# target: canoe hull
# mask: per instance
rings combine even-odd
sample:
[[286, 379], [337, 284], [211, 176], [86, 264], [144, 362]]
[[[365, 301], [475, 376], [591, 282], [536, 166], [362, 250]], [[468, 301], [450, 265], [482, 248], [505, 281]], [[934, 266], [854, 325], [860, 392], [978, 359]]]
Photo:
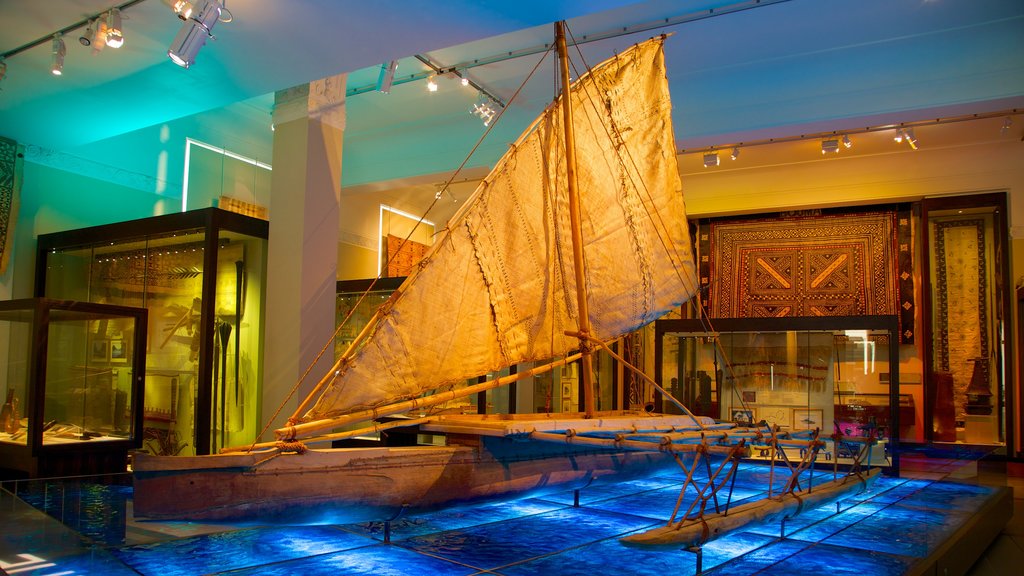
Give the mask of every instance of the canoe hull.
[[877, 468], [865, 474], [864, 478], [847, 477], [822, 483], [816, 483], [811, 491], [785, 495], [780, 498], [771, 499], [765, 498], [730, 508], [728, 514], [708, 514], [703, 521], [697, 520], [664, 526], [625, 537], [619, 540], [627, 546], [651, 548], [669, 548], [676, 549], [701, 546], [734, 530], [752, 524], [794, 517], [805, 511], [829, 504], [857, 494], [867, 489], [880, 472]]
[[541, 492], [579, 488], [601, 478], [629, 479], [675, 464], [670, 455], [657, 452], [631, 452], [525, 442], [507, 438], [480, 438], [477, 445], [353, 448], [329, 449], [276, 455], [276, 451], [189, 457], [165, 457], [137, 454], [134, 461], [134, 514], [139, 519], [207, 521], [246, 523], [329, 524], [390, 519], [402, 511], [425, 511], [456, 504], [537, 494]]

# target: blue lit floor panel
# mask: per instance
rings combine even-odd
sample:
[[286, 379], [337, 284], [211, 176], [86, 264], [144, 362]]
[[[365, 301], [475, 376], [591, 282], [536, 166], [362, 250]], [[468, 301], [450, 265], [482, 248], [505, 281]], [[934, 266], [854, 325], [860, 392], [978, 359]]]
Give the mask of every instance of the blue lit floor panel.
[[[204, 574], [316, 575], [321, 574], [387, 575], [391, 574], [502, 575], [694, 574], [698, 556], [692, 551], [654, 551], [624, 547], [619, 537], [660, 525], [673, 511], [683, 476], [661, 473], [650, 478], [612, 485], [593, 485], [580, 492], [581, 508], [572, 508], [573, 492], [503, 503], [460, 507], [401, 518], [391, 524], [391, 544], [384, 544], [382, 523], [329, 526], [232, 528], [216, 527], [214, 533], [189, 532], [209, 529], [201, 525], [111, 522], [131, 515], [130, 490], [77, 483], [71, 487], [49, 486], [40, 494], [26, 494], [31, 506], [0, 491], [0, 565], [40, 561], [19, 574], [107, 575], [134, 574], [165, 576]], [[977, 511], [1005, 493], [986, 486], [882, 477], [866, 492], [785, 521], [753, 525], [703, 546], [700, 560], [705, 573], [718, 575], [827, 573], [866, 576], [901, 574], [937, 550]], [[770, 474], [766, 467], [747, 463], [738, 470], [731, 505], [764, 496]], [[771, 480], [777, 490], [786, 480], [777, 473]], [[684, 509], [695, 494], [688, 489]], [[831, 476], [818, 471], [815, 477], [823, 480]]]

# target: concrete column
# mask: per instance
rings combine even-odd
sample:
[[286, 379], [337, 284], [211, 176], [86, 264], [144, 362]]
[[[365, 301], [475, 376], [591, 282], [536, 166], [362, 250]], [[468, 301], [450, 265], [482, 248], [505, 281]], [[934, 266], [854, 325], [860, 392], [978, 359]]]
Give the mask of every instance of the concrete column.
[[343, 129], [345, 120], [345, 74], [327, 78], [279, 92], [275, 96], [273, 162], [271, 188], [267, 294], [264, 354], [264, 383], [260, 421], [266, 424], [326, 344], [328, 349], [288, 400], [262, 439], [272, 439], [272, 430], [281, 426], [320, 378], [334, 364], [332, 337], [335, 327], [335, 306]]

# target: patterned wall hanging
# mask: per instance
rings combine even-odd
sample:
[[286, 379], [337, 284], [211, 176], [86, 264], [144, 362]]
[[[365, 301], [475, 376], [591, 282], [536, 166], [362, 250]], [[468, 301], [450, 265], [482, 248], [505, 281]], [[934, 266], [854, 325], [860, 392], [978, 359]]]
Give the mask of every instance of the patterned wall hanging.
[[0, 137], [0, 274], [4, 274], [9, 258], [13, 240], [13, 230], [17, 208], [17, 197], [15, 187], [15, 174], [17, 150], [17, 144], [12, 140]]
[[899, 309], [897, 294], [896, 215], [893, 211], [869, 213], [712, 222], [701, 235], [709, 245], [699, 253], [709, 276], [704, 280], [708, 286], [709, 311], [712, 317], [760, 317], [894, 315]]

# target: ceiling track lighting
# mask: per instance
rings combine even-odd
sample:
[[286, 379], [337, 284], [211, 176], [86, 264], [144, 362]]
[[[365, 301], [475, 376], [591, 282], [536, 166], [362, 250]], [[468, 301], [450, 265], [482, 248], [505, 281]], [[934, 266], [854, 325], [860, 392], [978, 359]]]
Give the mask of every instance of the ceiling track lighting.
[[107, 46], [114, 48], [120, 48], [124, 43], [124, 39], [122, 27], [122, 18], [119, 8], [113, 8], [106, 14], [106, 33], [105, 42]]
[[703, 159], [703, 164], [705, 168], [713, 167], [718, 166], [720, 162], [719, 157], [717, 152], [709, 152], [704, 154]]
[[844, 147], [848, 149], [852, 147], [852, 142], [849, 136], [850, 135], [844, 135], [841, 141]]
[[1005, 136], [1009, 131], [1013, 124], [1012, 120], [1008, 115], [1004, 120], [1000, 129], [1000, 135]]
[[740, 148], [738, 147], [733, 147], [732, 151], [730, 156], [731, 160], [735, 160], [739, 157], [740, 153]]
[[191, 1], [185, 0], [163, 0], [165, 2], [177, 16], [177, 17], [183, 21], [187, 21], [191, 17], [194, 7]]
[[485, 127], [489, 126], [496, 116], [496, 111], [493, 105], [493, 102], [488, 99], [482, 99], [471, 107], [471, 114], [478, 117], [482, 120]]
[[81, 45], [87, 47], [91, 45], [95, 32], [96, 20], [90, 20], [86, 28], [83, 33], [79, 37], [79, 41]]
[[396, 72], [399, 64], [398, 60], [391, 60], [389, 63], [382, 64], [380, 73], [378, 77], [377, 86], [377, 91], [385, 94], [389, 94], [391, 90]]
[[428, 77], [427, 85], [426, 85], [428, 92], [438, 92], [438, 85], [436, 81], [436, 77], [432, 75]]
[[64, 60], [66, 53], [66, 47], [61, 33], [54, 34], [51, 52], [52, 57], [50, 70], [53, 75], [57, 76], [61, 76], [63, 72]]
[[[213, 26], [221, 19], [221, 15], [224, 8], [219, 0], [201, 0], [194, 4], [191, 16], [185, 21], [168, 50], [168, 55], [173, 62], [181, 67], [188, 68], [193, 65], [198, 52], [205, 44], [208, 38], [214, 38], [212, 31]], [[230, 16], [223, 21], [230, 22]]]
[[821, 152], [823, 155], [829, 153], [839, 153], [839, 140], [836, 138], [830, 138], [828, 139], [823, 139], [821, 143]]

